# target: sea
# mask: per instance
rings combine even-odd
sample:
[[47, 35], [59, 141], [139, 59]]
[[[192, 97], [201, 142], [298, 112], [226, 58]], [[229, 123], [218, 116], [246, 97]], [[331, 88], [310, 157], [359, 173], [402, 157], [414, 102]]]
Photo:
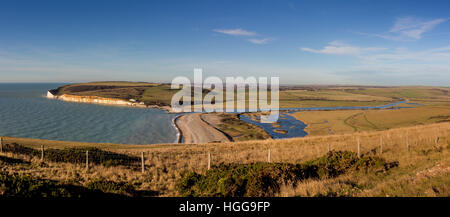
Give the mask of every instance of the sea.
[[0, 136], [20, 137], [81, 142], [88, 142], [132, 144], [177, 143], [177, 130], [173, 124], [176, 114], [170, 114], [163, 110], [147, 108], [138, 108], [82, 103], [65, 102], [60, 100], [45, 98], [47, 91], [66, 84], [62, 83], [0, 83]]

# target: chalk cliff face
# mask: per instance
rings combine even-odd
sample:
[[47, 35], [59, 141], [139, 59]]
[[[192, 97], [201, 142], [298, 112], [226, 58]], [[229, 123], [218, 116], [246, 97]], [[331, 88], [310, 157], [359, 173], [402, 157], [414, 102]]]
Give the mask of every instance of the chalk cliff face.
[[63, 100], [64, 101], [74, 102], [87, 103], [92, 103], [110, 105], [114, 105], [127, 106], [145, 108], [152, 108], [161, 109], [166, 111], [170, 113], [172, 113], [171, 107], [169, 106], [147, 105], [141, 102], [133, 101], [128, 101], [119, 99], [109, 98], [94, 96], [82, 96], [66, 94], [61, 95], [57, 95], [55, 94], [55, 90], [51, 90], [47, 91], [47, 98]]
[[47, 98], [56, 98], [54, 99], [58, 98], [49, 91], [47, 91]]
[[147, 106], [134, 102], [132, 102], [119, 99], [106, 98], [102, 97], [94, 96], [81, 96], [65, 94], [59, 96], [53, 94], [49, 91], [47, 91], [47, 96], [48, 98], [59, 99], [65, 101], [75, 102], [90, 103], [104, 104], [115, 105], [132, 106], [141, 107], [145, 107]]

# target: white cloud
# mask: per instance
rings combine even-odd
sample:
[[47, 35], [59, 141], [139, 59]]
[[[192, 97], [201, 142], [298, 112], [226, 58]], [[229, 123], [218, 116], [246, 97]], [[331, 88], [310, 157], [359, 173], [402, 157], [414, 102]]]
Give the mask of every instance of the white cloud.
[[348, 45], [338, 41], [334, 41], [329, 43], [329, 45], [319, 50], [310, 48], [301, 48], [301, 50], [314, 53], [328, 54], [343, 55], [349, 55], [356, 56], [366, 52], [374, 52], [379, 51], [386, 50], [386, 48], [372, 47], [360, 47]]
[[339, 72], [340, 76], [346, 77], [352, 80], [356, 83], [366, 83], [384, 85], [432, 85], [447, 86], [450, 82], [450, 78], [448, 75], [450, 71], [450, 66], [421, 63], [416, 64], [386, 63], [378, 63], [370, 64], [364, 63]]
[[251, 32], [243, 29], [237, 28], [239, 29], [213, 29], [214, 32], [216, 32], [229, 35], [238, 36], [253, 36], [258, 35], [254, 32]]
[[[247, 37], [252, 36], [256, 36], [260, 35], [255, 32], [251, 32], [243, 29], [237, 28], [239, 29], [214, 29], [211, 31], [228, 35], [237, 36], [245, 36]], [[250, 42], [250, 43], [262, 45], [262, 44], [266, 44], [273, 39], [269, 38], [251, 38], [246, 40]]]
[[254, 44], [266, 44], [270, 41], [272, 40], [269, 38], [263, 38], [261, 39], [248, 39], [248, 41]]
[[425, 21], [411, 16], [405, 17], [397, 18], [394, 24], [391, 28], [388, 33], [379, 34], [359, 33], [360, 34], [391, 40], [400, 41], [414, 41], [422, 38], [424, 33], [431, 31], [434, 27], [448, 20], [447, 19], [441, 18], [430, 20]]
[[402, 18], [397, 18], [396, 22], [392, 28], [391, 28], [390, 32], [397, 33], [406, 37], [408, 37], [414, 39], [418, 39], [422, 38], [422, 34], [433, 29], [433, 28], [439, 24], [447, 20], [441, 18], [428, 21], [422, 21], [413, 17], [404, 17]]
[[420, 51], [411, 51], [405, 48], [398, 48], [389, 52], [388, 52], [360, 57], [363, 60], [367, 62], [373, 62], [377, 63], [384, 62], [397, 62], [404, 61], [427, 62], [450, 62], [450, 52], [445, 52], [450, 50], [450, 46], [446, 46], [444, 47], [436, 48]]
[[402, 48], [390, 49], [378, 47], [362, 47], [347, 45], [341, 42], [337, 41], [333, 41], [326, 46], [321, 49], [303, 48], [300, 49], [307, 52], [323, 54], [340, 55], [344, 55], [355, 56], [365, 64], [369, 63], [373, 63], [377, 64], [382, 63], [398, 63], [406, 61], [413, 61], [413, 63], [425, 63], [423, 62], [432, 63], [445, 63], [450, 62], [450, 46], [446, 46], [424, 50], [414, 51], [409, 50], [406, 48]]
[[300, 48], [304, 51], [323, 54], [348, 55], [355, 57], [356, 64], [349, 65], [342, 67], [335, 71], [336, 75], [352, 83], [364, 83], [390, 85], [399, 84], [443, 85], [449, 84], [449, 79], [450, 67], [448, 63], [450, 62], [450, 46], [445, 46], [422, 50], [410, 50], [406, 48], [401, 48], [391, 49], [372, 47], [359, 47], [345, 44], [341, 42], [335, 41], [320, 49]]

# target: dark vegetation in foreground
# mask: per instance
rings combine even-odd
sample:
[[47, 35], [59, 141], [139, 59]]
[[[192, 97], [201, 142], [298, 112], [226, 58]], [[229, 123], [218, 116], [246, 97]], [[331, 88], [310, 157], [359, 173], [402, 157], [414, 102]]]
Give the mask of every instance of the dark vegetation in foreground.
[[110, 193], [105, 193], [102, 188], [105, 188], [102, 186], [95, 185], [90, 185], [86, 187], [69, 184], [61, 184], [57, 182], [49, 180], [37, 179], [30, 176], [23, 176], [15, 174], [12, 175], [8, 174], [0, 174], [0, 196], [9, 197], [87, 197], [91, 196], [100, 197], [120, 197], [120, 194]]
[[[282, 184], [294, 184], [305, 179], [324, 179], [336, 177], [342, 174], [351, 172], [376, 173], [385, 173], [390, 169], [398, 166], [398, 162], [387, 162], [383, 158], [370, 154], [358, 157], [356, 153], [347, 151], [332, 151], [323, 156], [310, 161], [296, 164], [286, 163], [265, 163], [239, 164], [223, 164], [215, 166], [204, 174], [193, 172], [184, 173], [178, 181], [176, 185], [179, 195], [184, 196], [217, 196], [232, 197], [249, 196], [258, 197], [275, 196], [279, 191]], [[73, 183], [63, 183], [51, 180], [38, 179], [28, 175], [11, 174], [0, 172], [0, 195], [8, 197], [124, 197], [155, 196], [156, 192], [136, 190], [134, 185], [126, 182], [119, 182], [103, 179], [94, 179], [82, 185]], [[84, 157], [84, 148], [71, 148], [61, 150], [55, 149], [49, 152], [47, 159], [59, 162], [66, 162], [79, 163]], [[40, 151], [15, 144], [4, 146], [4, 151], [34, 156]], [[2, 165], [19, 164], [26, 164], [24, 160], [1, 156], [0, 160]], [[97, 149], [88, 149], [94, 153], [104, 153], [104, 151]], [[96, 162], [100, 164], [104, 162], [101, 154]]]
[[[88, 151], [89, 163], [106, 166], [131, 166], [136, 165], [140, 162], [140, 158], [138, 157], [112, 152], [106, 151], [93, 147], [73, 147], [75, 148], [55, 149], [44, 149], [44, 161], [59, 162], [80, 164], [86, 162], [86, 151]], [[3, 151], [18, 154], [26, 155], [32, 157], [41, 157], [41, 151], [14, 143], [11, 144], [7, 144], [3, 146]]]
[[60, 183], [56, 181], [43, 179], [38, 179], [28, 175], [8, 174], [0, 173], [0, 196], [7, 197], [17, 197], [24, 198], [41, 197], [52, 198], [69, 197], [73, 198], [90, 197], [120, 198], [131, 197], [154, 196], [155, 192], [147, 191], [139, 191], [135, 189], [133, 185], [123, 182], [117, 182], [101, 179], [92, 180], [84, 186], [70, 183]]
[[275, 196], [279, 191], [282, 184], [294, 184], [300, 181], [308, 179], [323, 179], [336, 177], [342, 174], [351, 172], [378, 173], [385, 173], [390, 169], [398, 166], [398, 162], [387, 162], [383, 158], [372, 155], [364, 155], [359, 158], [356, 153], [347, 151], [332, 151], [317, 159], [297, 164], [283, 163], [264, 163], [242, 164], [223, 164], [214, 167], [203, 175], [195, 172], [189, 172], [184, 174], [177, 184], [178, 193], [183, 196], [210, 197], [240, 197], [244, 196], [255, 197]]

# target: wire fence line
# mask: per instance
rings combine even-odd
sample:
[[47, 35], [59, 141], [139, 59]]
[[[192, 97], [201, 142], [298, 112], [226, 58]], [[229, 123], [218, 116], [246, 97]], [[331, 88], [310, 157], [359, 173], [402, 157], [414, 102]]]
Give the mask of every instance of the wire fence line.
[[81, 147], [61, 149], [47, 148], [43, 145], [38, 148], [33, 148], [15, 143], [7, 143], [0, 136], [0, 152], [18, 155], [29, 159], [37, 159], [42, 162], [57, 162], [70, 163], [85, 166], [87, 172], [96, 165], [108, 167], [115, 166], [125, 167], [131, 170], [144, 173], [152, 168], [159, 168], [164, 169], [169, 167], [189, 169], [197, 171], [206, 171], [216, 165], [233, 163], [238, 164], [262, 162], [275, 163], [299, 163], [323, 155], [331, 151], [351, 151], [357, 153], [358, 157], [369, 154], [382, 156], [394, 152], [406, 152], [419, 151], [426, 147], [449, 144], [448, 138], [449, 129], [438, 131], [433, 135], [416, 133], [395, 133], [380, 135], [367, 135], [351, 136], [343, 141], [330, 141], [326, 139], [310, 142], [300, 142], [282, 146], [279, 141], [273, 139], [269, 145], [242, 147], [235, 145], [207, 145], [192, 145], [192, 149], [166, 152], [161, 150], [155, 151], [144, 150], [134, 151], [118, 152], [89, 147]]

